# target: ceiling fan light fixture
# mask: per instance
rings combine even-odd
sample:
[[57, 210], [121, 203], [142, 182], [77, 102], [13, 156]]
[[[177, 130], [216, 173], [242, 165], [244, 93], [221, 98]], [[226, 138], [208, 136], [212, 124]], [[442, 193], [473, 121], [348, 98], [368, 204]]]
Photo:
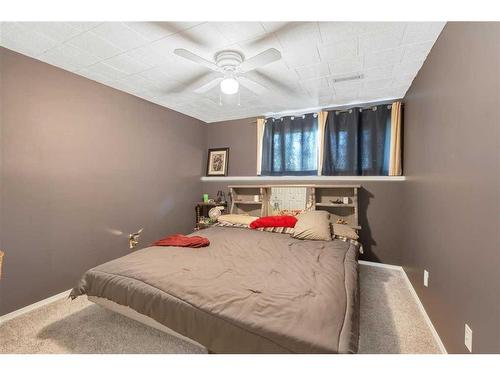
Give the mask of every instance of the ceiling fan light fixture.
[[220, 83], [220, 86], [221, 92], [227, 95], [232, 95], [237, 93], [239, 89], [239, 84], [237, 80], [235, 78], [231, 77], [226, 77], [228, 78], [224, 78]]

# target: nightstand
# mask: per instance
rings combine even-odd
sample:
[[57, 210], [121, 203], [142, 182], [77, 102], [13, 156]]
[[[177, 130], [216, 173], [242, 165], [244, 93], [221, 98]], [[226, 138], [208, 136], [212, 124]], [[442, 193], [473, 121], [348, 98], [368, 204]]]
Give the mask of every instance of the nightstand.
[[195, 220], [195, 230], [203, 229], [211, 226], [213, 223], [208, 224], [204, 223], [200, 223], [200, 218], [203, 217], [208, 217], [208, 213], [211, 208], [218, 206], [224, 207], [223, 213], [226, 213], [227, 209], [227, 202], [222, 203], [208, 202], [198, 202], [195, 207], [195, 211], [196, 215]]

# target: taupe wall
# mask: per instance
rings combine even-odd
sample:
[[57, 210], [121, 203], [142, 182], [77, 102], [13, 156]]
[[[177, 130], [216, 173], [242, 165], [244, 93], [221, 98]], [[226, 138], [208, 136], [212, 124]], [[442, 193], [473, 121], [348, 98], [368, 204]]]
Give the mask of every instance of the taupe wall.
[[[400, 232], [398, 227], [401, 207], [402, 191], [405, 182], [361, 182], [363, 188], [360, 194], [360, 207], [361, 211], [360, 222], [361, 228], [360, 237], [365, 249], [364, 259], [392, 264], [398, 264], [402, 261], [399, 243], [400, 237]], [[209, 124], [207, 126], [207, 148], [224, 147], [230, 147], [229, 176], [256, 176], [256, 126], [255, 119], [245, 119]], [[219, 189], [227, 192], [228, 183], [216, 182], [203, 182], [203, 191], [214, 196]], [[241, 184], [241, 182], [234, 182], [231, 184]]]
[[70, 288], [86, 269], [128, 253], [127, 234], [144, 226], [143, 246], [163, 235], [175, 232], [191, 232], [193, 224], [192, 206], [201, 194], [200, 178], [205, 150], [205, 126], [202, 122], [5, 49], [0, 49], [2, 83], [0, 93], [2, 109], [1, 116], [1, 155], [3, 160], [1, 178], [1, 245], [6, 254], [3, 277], [0, 283], [0, 315], [7, 313]]
[[[423, 303], [449, 352], [462, 353], [466, 351], [464, 344], [464, 324], [468, 321], [473, 331], [473, 351], [479, 353], [500, 352], [500, 197], [500, 172], [499, 167], [500, 117], [499, 112], [500, 94], [500, 23], [448, 23], [405, 97], [405, 172], [408, 178], [405, 183], [404, 196], [402, 248], [404, 252], [403, 264]], [[430, 270], [429, 288], [423, 288], [423, 269]]]

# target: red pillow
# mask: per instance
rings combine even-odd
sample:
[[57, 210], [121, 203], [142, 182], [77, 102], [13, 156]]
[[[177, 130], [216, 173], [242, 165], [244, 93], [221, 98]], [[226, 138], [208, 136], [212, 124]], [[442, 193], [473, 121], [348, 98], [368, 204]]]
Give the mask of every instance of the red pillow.
[[264, 227], [286, 227], [293, 228], [297, 222], [297, 218], [293, 216], [284, 215], [282, 216], [272, 216], [262, 217], [257, 219], [250, 223], [250, 227], [253, 229]]

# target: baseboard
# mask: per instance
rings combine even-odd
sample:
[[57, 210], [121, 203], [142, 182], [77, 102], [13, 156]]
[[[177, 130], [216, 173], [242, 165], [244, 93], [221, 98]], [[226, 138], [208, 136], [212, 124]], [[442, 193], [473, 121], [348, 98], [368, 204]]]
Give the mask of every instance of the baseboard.
[[32, 304], [2, 316], [0, 316], [0, 324], [4, 323], [7, 321], [27, 313], [41, 307], [66, 297], [68, 297], [71, 290], [67, 290], [58, 294]]
[[367, 261], [359, 260], [358, 263], [363, 265], [381, 268], [396, 270], [402, 272], [404, 278], [420, 310], [423, 315], [426, 322], [442, 354], [448, 354], [446, 349], [425, 309], [420, 299], [407, 275], [403, 268], [404, 267], [399, 266], [386, 264]]

